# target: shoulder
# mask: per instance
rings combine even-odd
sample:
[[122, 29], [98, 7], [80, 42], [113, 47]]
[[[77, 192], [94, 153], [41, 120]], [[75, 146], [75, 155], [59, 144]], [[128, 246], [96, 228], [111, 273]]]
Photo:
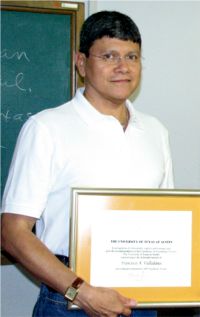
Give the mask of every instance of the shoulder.
[[136, 115], [140, 118], [141, 121], [145, 126], [154, 128], [161, 129], [166, 131], [167, 129], [163, 123], [156, 117], [139, 111], [138, 110], [134, 110], [136, 111]]
[[77, 117], [74, 107], [73, 102], [74, 104], [74, 98], [71, 100], [61, 105], [43, 110], [29, 117], [29, 118], [26, 122], [22, 130], [27, 128], [35, 133], [37, 131], [43, 131], [43, 133], [48, 132], [49, 136], [55, 133], [63, 133], [63, 131], [66, 131], [73, 126], [75, 126], [76, 117]]
[[164, 124], [156, 117], [152, 115], [142, 112], [136, 109], [135, 108], [132, 103], [129, 103], [128, 106], [131, 113], [132, 122], [139, 128], [149, 133], [161, 133], [168, 134], [168, 130]]
[[34, 115], [33, 116], [34, 119], [38, 121], [43, 122], [47, 124], [54, 123], [56, 123], [56, 125], [61, 124], [64, 122], [66, 123], [66, 121], [69, 117], [70, 121], [72, 117], [76, 117], [77, 114], [75, 110], [74, 104], [82, 102], [81, 97], [81, 89], [78, 89], [75, 95], [72, 99], [61, 105], [43, 110]]
[[56, 107], [50, 108], [44, 110], [39, 112], [32, 116], [32, 118], [36, 121], [43, 123], [49, 124], [56, 121], [58, 123], [60, 120], [61, 122], [63, 118], [66, 119], [66, 118], [72, 111], [72, 101], [68, 101], [70, 102], [66, 102], [66, 103]]

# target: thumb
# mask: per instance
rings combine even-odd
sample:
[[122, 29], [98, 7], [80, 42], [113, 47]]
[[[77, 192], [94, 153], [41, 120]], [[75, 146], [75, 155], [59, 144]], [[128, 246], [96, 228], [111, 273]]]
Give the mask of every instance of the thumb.
[[137, 301], [134, 299], [126, 298], [125, 303], [124, 301], [125, 306], [132, 308], [135, 308], [133, 307], [137, 306]]

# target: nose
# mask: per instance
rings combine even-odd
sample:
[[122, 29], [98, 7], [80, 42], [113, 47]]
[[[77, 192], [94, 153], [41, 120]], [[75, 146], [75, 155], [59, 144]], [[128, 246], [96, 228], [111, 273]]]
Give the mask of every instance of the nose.
[[116, 70], [124, 73], [129, 72], [129, 68], [130, 66], [128, 62], [125, 58], [121, 57], [120, 56], [116, 65], [116, 69], [115, 67]]

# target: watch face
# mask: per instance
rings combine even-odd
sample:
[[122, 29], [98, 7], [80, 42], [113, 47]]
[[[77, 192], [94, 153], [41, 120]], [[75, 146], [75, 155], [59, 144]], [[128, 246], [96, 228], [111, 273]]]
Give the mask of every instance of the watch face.
[[65, 296], [68, 300], [73, 301], [75, 299], [77, 292], [77, 290], [75, 288], [71, 287], [69, 287], [65, 295]]

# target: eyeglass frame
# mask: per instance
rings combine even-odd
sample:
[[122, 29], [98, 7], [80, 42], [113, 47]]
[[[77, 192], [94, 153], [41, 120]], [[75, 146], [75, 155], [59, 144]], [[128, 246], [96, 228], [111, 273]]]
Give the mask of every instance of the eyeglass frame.
[[[117, 65], [123, 60], [124, 60], [130, 64], [130, 65], [134, 65], [138, 63], [141, 59], [141, 55], [134, 52], [133, 52], [129, 54], [124, 56], [121, 56], [117, 54], [114, 55], [113, 53], [105, 53], [101, 55], [98, 55], [90, 53], [88, 57], [90, 56], [95, 57], [100, 59], [104, 62], [111, 65]], [[130, 57], [134, 57], [136, 59], [130, 59]]]

